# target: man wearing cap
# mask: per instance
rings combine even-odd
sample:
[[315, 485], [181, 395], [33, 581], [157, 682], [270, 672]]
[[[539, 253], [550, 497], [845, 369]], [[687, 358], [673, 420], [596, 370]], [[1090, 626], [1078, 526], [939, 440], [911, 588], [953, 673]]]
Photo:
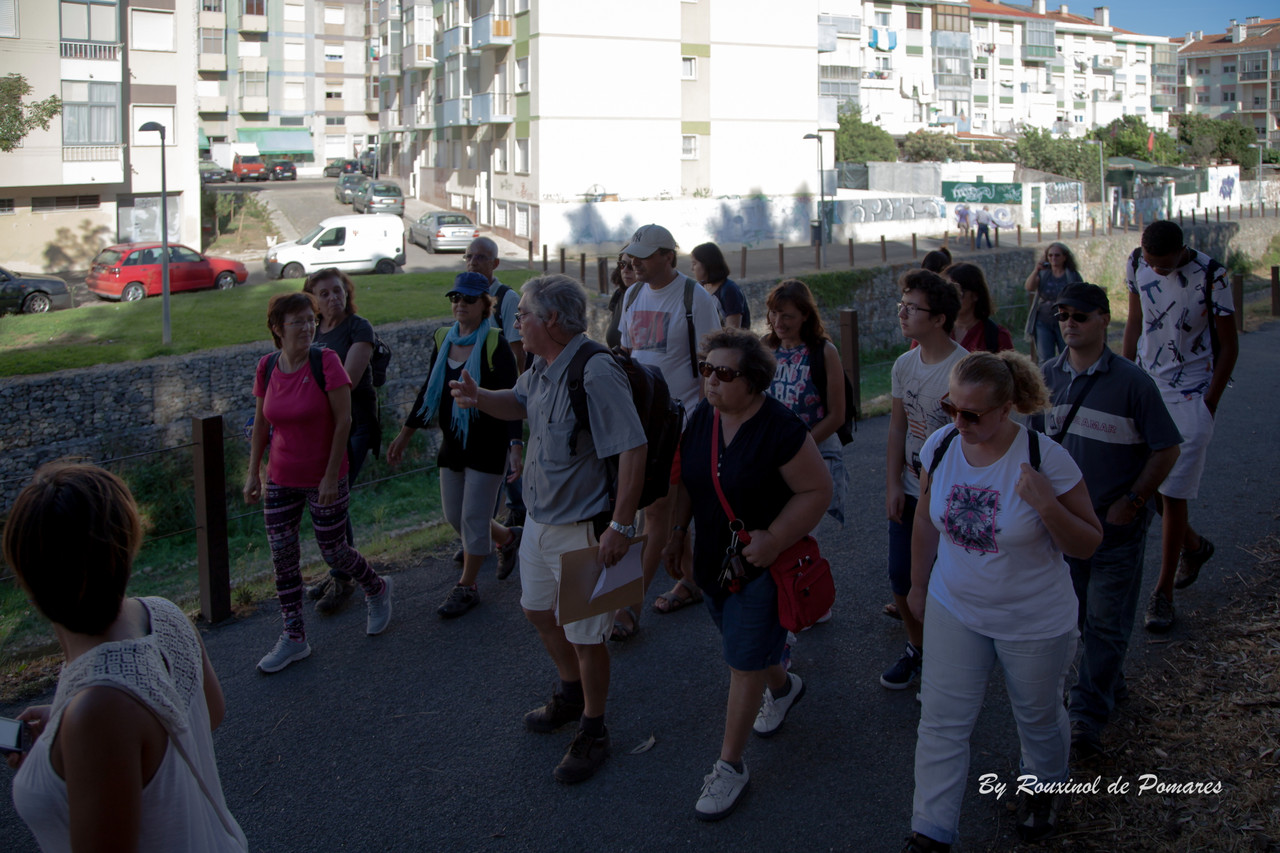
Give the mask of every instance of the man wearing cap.
[[[722, 327], [719, 303], [702, 286], [676, 269], [676, 241], [667, 229], [654, 223], [640, 227], [623, 251], [637, 274], [637, 283], [627, 290], [620, 328], [622, 345], [637, 362], [657, 367], [666, 382], [673, 398], [682, 402], [687, 417], [703, 397], [702, 382], [697, 370], [697, 345], [704, 335]], [[642, 558], [645, 589], [656, 573], [670, 530], [670, 508], [666, 497], [653, 502], [645, 511], [645, 531], [649, 538]], [[675, 587], [655, 600], [654, 609], [661, 613], [673, 612], [701, 598], [693, 578], [691, 545], [681, 563]], [[631, 635], [637, 627], [623, 611], [619, 611], [619, 639]]]
[[1100, 286], [1079, 282], [1065, 287], [1054, 306], [1067, 349], [1041, 366], [1051, 397], [1051, 409], [1035, 424], [1065, 448], [1080, 467], [1105, 535], [1101, 544], [1090, 559], [1067, 558], [1078, 600], [1083, 647], [1078, 679], [1069, 694], [1072, 745], [1081, 757], [1101, 752], [1100, 736], [1118, 696], [1123, 694], [1123, 665], [1140, 591], [1147, 529], [1151, 518], [1150, 502], [1179, 455], [1180, 435], [1151, 377], [1137, 365], [1116, 355], [1105, 345], [1110, 316], [1108, 295]]

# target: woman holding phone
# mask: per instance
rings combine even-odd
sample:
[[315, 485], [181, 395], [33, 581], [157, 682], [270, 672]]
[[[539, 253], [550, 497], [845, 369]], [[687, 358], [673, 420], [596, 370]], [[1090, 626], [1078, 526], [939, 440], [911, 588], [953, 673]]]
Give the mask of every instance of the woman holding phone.
[[1033, 303], [1032, 315], [1028, 319], [1026, 331], [1028, 340], [1034, 340], [1037, 360], [1042, 364], [1066, 348], [1056, 317], [1055, 303], [1063, 288], [1070, 284], [1083, 282], [1073, 253], [1062, 242], [1053, 242], [1047, 247], [1041, 259], [1030, 273], [1024, 283], [1025, 290], [1038, 296]]

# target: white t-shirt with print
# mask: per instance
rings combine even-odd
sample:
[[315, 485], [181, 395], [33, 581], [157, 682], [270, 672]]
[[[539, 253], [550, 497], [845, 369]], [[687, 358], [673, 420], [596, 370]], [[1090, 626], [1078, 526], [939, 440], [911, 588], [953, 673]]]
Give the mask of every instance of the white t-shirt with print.
[[[1030, 462], [1027, 430], [1021, 425], [1005, 456], [988, 466], [971, 466], [963, 454], [963, 438], [957, 434], [931, 478], [929, 490], [929, 516], [940, 534], [937, 560], [932, 571], [928, 592], [965, 626], [986, 637], [1002, 640], [1034, 640], [1061, 636], [1076, 627], [1078, 607], [1068, 565], [1036, 510], [1016, 495], [1013, 488], [1021, 475], [1021, 464]], [[1061, 496], [1083, 479], [1079, 468], [1065, 449], [1044, 435], [1038, 435], [1042, 473], [1049, 478], [1055, 495]], [[936, 447], [953, 426], [935, 432], [924, 445], [921, 457], [931, 461]]]
[[[701, 381], [695, 374], [690, 352], [684, 299], [685, 282], [693, 280], [679, 273], [671, 283], [656, 291], [647, 284], [637, 285], [642, 289], [625, 311], [620, 325], [621, 345], [631, 350], [632, 359], [640, 363], [656, 366], [662, 374], [673, 397], [680, 400], [688, 417], [701, 398]], [[693, 282], [693, 316], [695, 349], [704, 335], [722, 327], [718, 301], [698, 283]], [[630, 292], [623, 299], [630, 299]]]
[[917, 347], [905, 353], [895, 361], [891, 374], [891, 397], [901, 401], [907, 420], [904, 467], [901, 479], [905, 494], [917, 499], [920, 493], [919, 478], [917, 471], [921, 449], [929, 436], [949, 421], [938, 403], [948, 393], [950, 375], [953, 365], [969, 353], [958, 343], [951, 341], [954, 349], [944, 360], [934, 364], [925, 364], [922, 359], [922, 347]]

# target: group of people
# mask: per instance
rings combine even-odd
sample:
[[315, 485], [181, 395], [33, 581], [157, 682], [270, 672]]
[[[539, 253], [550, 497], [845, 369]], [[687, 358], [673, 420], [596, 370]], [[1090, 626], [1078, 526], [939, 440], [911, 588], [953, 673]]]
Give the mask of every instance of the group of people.
[[[1237, 354], [1229, 290], [1220, 264], [1186, 246], [1176, 223], [1149, 225], [1128, 269], [1129, 315], [1119, 356], [1106, 346], [1110, 299], [1100, 286], [1073, 280], [1048, 296], [1065, 350], [1036, 368], [998, 324], [982, 269], [935, 251], [900, 279], [899, 324], [913, 347], [894, 364], [886, 473], [890, 587], [908, 639], [903, 657], [880, 676], [885, 687], [906, 688], [919, 676], [921, 705], [910, 851], [948, 850], [958, 833], [972, 731], [994, 664], [1002, 666], [1022, 746], [1021, 769], [1046, 782], [1066, 780], [1070, 762], [1102, 751], [1101, 733], [1124, 690], [1123, 663], [1140, 587], [1145, 535], [1154, 503], [1163, 503], [1162, 570], [1151, 604], [1172, 623], [1171, 589], [1192, 584], [1214, 548], [1188, 521], [1216, 411]], [[515, 292], [496, 281], [497, 246], [477, 238], [449, 294], [455, 322], [438, 333], [428, 376], [386, 458], [398, 464], [414, 432], [438, 422], [440, 487], [447, 520], [462, 536], [461, 577], [438, 612], [457, 617], [476, 605], [478, 568], [496, 548], [500, 577], [520, 568], [521, 605], [557, 673], [551, 698], [523, 717], [529, 732], [576, 731], [553, 776], [566, 784], [591, 778], [608, 757], [609, 641], [635, 636], [640, 614], [633, 608], [558, 625], [555, 611], [562, 553], [594, 545], [606, 567], [619, 562], [640, 527], [648, 538], [642, 562], [646, 589], [662, 563], [676, 584], [654, 603], [660, 613], [702, 602], [718, 632], [730, 678], [721, 746], [693, 809], [703, 821], [730, 815], [750, 781], [744, 753], [750, 736], [776, 736], [807, 687], [785, 660], [788, 642], [769, 565], [829, 514], [842, 521], [845, 484], [839, 429], [848, 419], [842, 369], [809, 288], [789, 279], [768, 293], [767, 335], [751, 333], [749, 312], [719, 250], [694, 249], [696, 282], [678, 271], [675, 238], [659, 225], [641, 227], [620, 254], [612, 325], [621, 353], [658, 371], [687, 414], [668, 495], [638, 512], [648, 443], [619, 357], [600, 350], [580, 362], [588, 424], [578, 424], [570, 389], [575, 358], [587, 343], [587, 293], [567, 275], [542, 275]], [[216, 676], [187, 618], [167, 601], [124, 596], [141, 535], [136, 506], [122, 481], [92, 466], [59, 463], [42, 469], [14, 505], [4, 536], [4, 555], [34, 603], [53, 623], [67, 661], [53, 703], [23, 713], [36, 740], [14, 781], [15, 801], [43, 847], [62, 850], [108, 826], [146, 849], [244, 850], [245, 838], [223, 802], [210, 737], [225, 711]], [[331, 611], [362, 587], [370, 637], [390, 623], [392, 586], [355, 548], [347, 514], [350, 476], [378, 444], [364, 390], [375, 339], [356, 309], [354, 284], [336, 269], [309, 276], [304, 291], [273, 296], [266, 319], [276, 350], [258, 362], [253, 389], [257, 401], [244, 499], [263, 503], [284, 630], [258, 668], [269, 674], [307, 657], [298, 536], [304, 506], [330, 573], [311, 596]], [[1019, 802], [1017, 830], [1028, 841], [1053, 832], [1059, 801], [1036, 793]], [[503, 486], [520, 482], [516, 524], [495, 521]], [[1068, 708], [1061, 701], [1079, 641], [1084, 648]]]

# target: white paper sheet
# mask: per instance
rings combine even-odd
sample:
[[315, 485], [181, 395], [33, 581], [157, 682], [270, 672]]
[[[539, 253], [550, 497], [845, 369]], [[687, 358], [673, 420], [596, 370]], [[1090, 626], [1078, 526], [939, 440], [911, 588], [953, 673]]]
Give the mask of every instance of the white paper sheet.
[[590, 599], [592, 601], [630, 582], [642, 577], [642, 563], [641, 559], [644, 542], [637, 541], [632, 544], [619, 562], [612, 567], [603, 567]]

